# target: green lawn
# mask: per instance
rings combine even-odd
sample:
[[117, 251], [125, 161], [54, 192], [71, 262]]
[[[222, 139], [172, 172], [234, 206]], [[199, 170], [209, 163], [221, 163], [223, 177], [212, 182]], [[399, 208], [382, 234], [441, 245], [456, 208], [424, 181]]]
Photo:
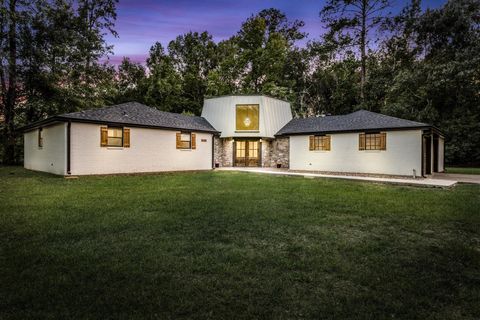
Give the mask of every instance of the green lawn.
[[480, 168], [472, 167], [447, 167], [446, 169], [446, 173], [468, 174], [473, 174], [480, 175]]
[[255, 319], [478, 319], [480, 309], [480, 186], [460, 185], [452, 189], [417, 188], [335, 180], [271, 176], [234, 172], [214, 172], [132, 176], [88, 177], [69, 179], [31, 172], [18, 168], [0, 168], [0, 319]]

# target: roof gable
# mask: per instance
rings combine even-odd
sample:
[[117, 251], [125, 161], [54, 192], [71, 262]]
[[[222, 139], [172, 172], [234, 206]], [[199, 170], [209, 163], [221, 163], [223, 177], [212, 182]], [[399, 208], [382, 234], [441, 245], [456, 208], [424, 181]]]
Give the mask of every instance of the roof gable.
[[398, 118], [364, 110], [361, 110], [345, 115], [304, 118], [290, 120], [276, 135], [286, 135], [308, 133], [350, 132], [354, 131], [373, 130], [397, 129], [416, 128], [429, 127], [428, 124]]

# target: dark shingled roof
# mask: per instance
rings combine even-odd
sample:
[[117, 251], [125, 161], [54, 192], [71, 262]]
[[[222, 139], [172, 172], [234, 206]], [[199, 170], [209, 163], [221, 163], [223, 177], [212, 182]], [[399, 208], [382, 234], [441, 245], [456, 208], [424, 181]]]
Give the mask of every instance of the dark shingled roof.
[[205, 118], [197, 116], [192, 116], [174, 113], [160, 111], [137, 102], [129, 102], [102, 108], [87, 110], [59, 115], [27, 126], [23, 129], [31, 128], [46, 122], [61, 121], [72, 121], [116, 124], [170, 129], [177, 129], [197, 131], [217, 133], [218, 132]]
[[276, 136], [283, 135], [289, 135], [314, 133], [356, 132], [354, 131], [396, 129], [421, 128], [430, 127], [430, 125], [423, 123], [407, 120], [385, 115], [364, 110], [360, 110], [349, 114], [334, 116], [316, 117], [297, 119], [293, 119], [277, 132]]

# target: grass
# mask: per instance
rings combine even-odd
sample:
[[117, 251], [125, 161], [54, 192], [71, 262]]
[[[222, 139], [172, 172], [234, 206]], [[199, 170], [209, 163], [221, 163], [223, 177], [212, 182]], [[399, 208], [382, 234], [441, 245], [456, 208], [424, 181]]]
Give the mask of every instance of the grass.
[[460, 185], [452, 189], [417, 188], [335, 180], [272, 176], [235, 172], [184, 173], [137, 176], [84, 177], [70, 180], [45, 174], [28, 172], [20, 168], [0, 166], [0, 319], [347, 319], [478, 319], [480, 305], [480, 186]]
[[447, 167], [446, 170], [447, 173], [464, 174], [469, 174], [480, 175], [480, 168], [476, 167]]

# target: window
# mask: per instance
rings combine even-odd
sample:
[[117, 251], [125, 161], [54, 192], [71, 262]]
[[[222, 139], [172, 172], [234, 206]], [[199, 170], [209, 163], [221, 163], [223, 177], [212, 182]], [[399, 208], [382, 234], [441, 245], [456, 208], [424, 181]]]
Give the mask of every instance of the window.
[[194, 133], [186, 132], [180, 132], [176, 134], [176, 148], [179, 149], [196, 149], [196, 136]]
[[386, 133], [384, 132], [376, 132], [374, 133], [361, 133], [359, 136], [359, 150], [386, 150]]
[[130, 129], [126, 128], [116, 127], [101, 127], [101, 147], [122, 147], [126, 148], [130, 147]]
[[123, 145], [123, 129], [121, 128], [108, 127], [108, 129], [107, 146], [114, 147], [122, 147]]
[[314, 151], [330, 151], [331, 147], [331, 137], [328, 135], [316, 135], [314, 136], [310, 136], [309, 146], [309, 150]]
[[38, 147], [41, 148], [43, 147], [43, 128], [39, 128], [38, 131]]
[[241, 131], [259, 131], [259, 105], [236, 105], [236, 130]]
[[191, 134], [189, 133], [181, 133], [180, 136], [180, 142], [179, 147], [182, 149], [190, 149], [191, 147]]

